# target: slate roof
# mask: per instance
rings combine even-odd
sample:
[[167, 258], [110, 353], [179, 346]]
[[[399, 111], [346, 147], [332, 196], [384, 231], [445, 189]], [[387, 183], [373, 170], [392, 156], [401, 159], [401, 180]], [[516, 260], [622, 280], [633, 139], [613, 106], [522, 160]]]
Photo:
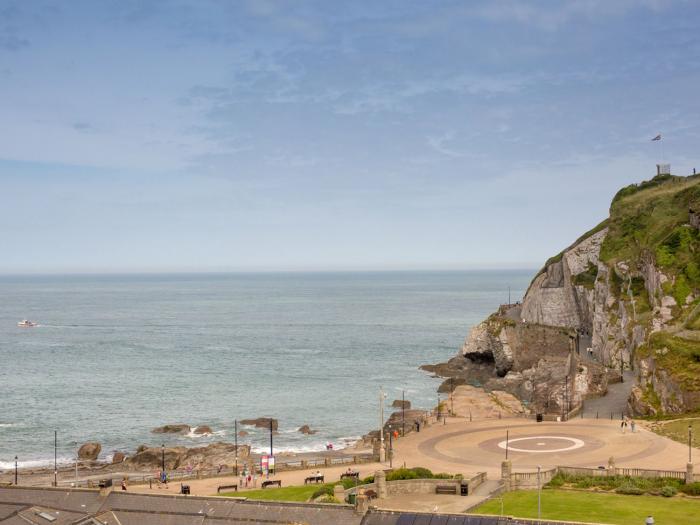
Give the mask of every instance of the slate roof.
[[[556, 522], [459, 514], [452, 515], [379, 510], [373, 509], [363, 516], [357, 515], [351, 506], [262, 501], [228, 498], [140, 494], [115, 491], [103, 496], [96, 490], [11, 487], [0, 487], [0, 525], [261, 525], [536, 525], [554, 525]], [[51, 520], [40, 517], [42, 512], [55, 519]], [[567, 525], [557, 521], [556, 525]]]
[[[276, 525], [302, 524], [307, 525], [360, 525], [361, 519], [350, 506], [274, 502], [188, 496], [152, 495], [114, 491], [103, 497], [95, 490], [40, 489], [19, 487], [0, 488], [0, 525], [26, 525], [31, 522], [40, 525], [79, 525], [92, 522], [107, 525], [251, 525], [259, 524]], [[36, 512], [46, 512], [57, 520], [49, 521], [38, 516]]]
[[[361, 525], [567, 525], [567, 522], [560, 521], [534, 520], [508, 517], [455, 514], [437, 514], [394, 511], [371, 510], [362, 520]], [[579, 521], [576, 525], [580, 525]]]

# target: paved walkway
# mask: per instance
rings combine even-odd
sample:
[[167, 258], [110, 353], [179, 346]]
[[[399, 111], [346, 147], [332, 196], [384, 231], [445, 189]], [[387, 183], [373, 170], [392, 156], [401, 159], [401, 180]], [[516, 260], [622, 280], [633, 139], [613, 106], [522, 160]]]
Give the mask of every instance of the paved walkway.
[[[610, 457], [614, 457], [617, 466], [670, 470], [685, 470], [687, 458], [687, 447], [638, 426], [636, 433], [622, 432], [618, 420], [575, 419], [562, 423], [550, 422], [537, 423], [533, 420], [521, 418], [483, 420], [470, 422], [462, 418], [448, 418], [446, 425], [435, 424], [395, 441], [394, 468], [404, 465], [426, 467], [435, 472], [460, 473], [469, 478], [479, 472], [486, 472], [490, 481], [500, 479], [500, 466], [506, 454], [506, 435], [508, 435], [508, 455], [516, 471], [535, 470], [539, 465], [546, 469], [559, 465], [589, 467], [606, 466]], [[231, 483], [236, 478], [228, 477], [189, 481], [192, 493], [199, 495], [215, 495], [218, 485]], [[311, 471], [290, 471], [274, 476], [283, 481], [283, 486], [301, 485]], [[452, 505], [468, 507], [470, 501], [461, 496], [451, 502], [450, 496], [439, 496], [438, 504], [441, 511], [453, 510]], [[320, 469], [328, 482], [338, 480], [348, 466]], [[388, 468], [388, 464], [373, 464], [358, 465], [362, 478], [380, 469]], [[148, 486], [134, 486], [129, 490], [162, 493], [167, 489], [153, 489], [149, 491]], [[433, 495], [421, 499], [415, 504], [422, 507], [433, 501]], [[388, 506], [405, 505], [406, 501], [399, 499], [385, 502]], [[179, 491], [179, 483], [171, 483], [167, 491], [173, 493]], [[700, 457], [699, 450], [694, 453], [694, 457]]]
[[590, 417], [595, 418], [597, 413], [600, 418], [609, 418], [612, 412], [613, 418], [619, 421], [621, 418], [620, 413], [628, 413], [627, 404], [631, 391], [635, 383], [633, 371], [625, 370], [623, 377], [624, 381], [620, 383], [609, 384], [607, 395], [598, 398], [588, 399], [584, 401], [584, 417]]

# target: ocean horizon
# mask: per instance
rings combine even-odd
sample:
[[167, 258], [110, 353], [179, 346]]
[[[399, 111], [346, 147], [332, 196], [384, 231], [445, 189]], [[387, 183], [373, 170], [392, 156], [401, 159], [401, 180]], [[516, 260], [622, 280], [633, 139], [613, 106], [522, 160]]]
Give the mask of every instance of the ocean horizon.
[[[391, 413], [390, 403], [404, 394], [415, 408], [431, 409], [437, 402], [436, 388], [441, 382], [418, 369], [419, 365], [448, 359], [457, 352], [470, 329], [508, 299], [508, 287], [513, 301], [521, 299], [534, 273], [532, 269], [513, 270], [376, 271], [187, 273], [51, 274], [0, 275], [0, 399], [0, 469], [13, 468], [16, 454], [21, 468], [52, 464], [54, 431], [58, 432], [58, 458], [63, 464], [74, 461], [78, 446], [90, 440], [102, 443], [102, 459], [108, 460], [114, 451], [133, 452], [140, 444], [195, 446], [221, 440], [233, 441], [234, 420], [267, 416], [279, 419], [279, 434], [275, 436], [275, 453], [321, 451], [329, 441], [340, 449], [379, 425], [378, 390], [381, 385], [387, 394], [385, 417]], [[215, 433], [209, 436], [152, 434], [151, 428], [172, 423], [211, 426]], [[256, 451], [268, 450], [267, 431], [238, 425], [250, 435], [238, 440]], [[319, 432], [306, 437], [296, 430], [306, 423]], [[36, 328], [18, 328], [22, 318], [38, 322]]]

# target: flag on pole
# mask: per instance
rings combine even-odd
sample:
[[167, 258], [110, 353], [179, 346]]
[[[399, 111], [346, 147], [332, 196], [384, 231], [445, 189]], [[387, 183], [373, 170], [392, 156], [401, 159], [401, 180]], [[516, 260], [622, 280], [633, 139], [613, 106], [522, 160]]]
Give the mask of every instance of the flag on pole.
[[651, 141], [660, 141], [662, 138], [661, 134], [658, 134], [658, 135], [651, 139]]

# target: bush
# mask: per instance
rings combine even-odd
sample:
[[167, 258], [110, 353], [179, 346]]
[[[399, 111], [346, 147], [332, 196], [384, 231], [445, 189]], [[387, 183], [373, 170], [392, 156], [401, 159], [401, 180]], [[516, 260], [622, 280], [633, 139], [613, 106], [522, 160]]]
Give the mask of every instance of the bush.
[[375, 480], [374, 475], [371, 475], [366, 477], [358, 484], [370, 484], [374, 483]]
[[419, 477], [416, 472], [412, 469], [404, 468], [399, 468], [387, 474], [386, 479], [388, 481], [416, 479]]
[[321, 497], [315, 501], [319, 503], [324, 503], [339, 504], [341, 503], [338, 499], [331, 495], [325, 495]]
[[353, 488], [357, 485], [365, 484], [365, 480], [359, 480], [357, 481], [353, 478], [345, 478], [340, 481], [340, 483], [344, 488], [346, 490]]
[[312, 494], [311, 499], [315, 499], [321, 496], [328, 495], [332, 496], [333, 494], [333, 486], [328, 485], [330, 486], [323, 486], [321, 487]]
[[675, 487], [670, 485], [665, 485], [667, 486], [662, 487], [660, 494], [665, 497], [671, 497], [676, 495], [678, 491]]
[[644, 494], [644, 490], [640, 488], [634, 486], [630, 484], [621, 485], [614, 491], [619, 494], [630, 495], [640, 495]]
[[556, 474], [545, 486], [545, 487], [550, 488], [558, 488], [563, 486], [565, 482], [563, 476], [559, 474]]
[[418, 479], [430, 479], [434, 477], [432, 471], [426, 468], [420, 467], [416, 467], [411, 469], [416, 475]]
[[[434, 480], [435, 479], [462, 479], [461, 474], [456, 474], [458, 475], [452, 476], [451, 474], [445, 473], [437, 473], [433, 475]], [[460, 476], [459, 478], [457, 477]]]
[[700, 482], [694, 482], [687, 484], [681, 485], [680, 491], [686, 494], [693, 496], [700, 496]]

